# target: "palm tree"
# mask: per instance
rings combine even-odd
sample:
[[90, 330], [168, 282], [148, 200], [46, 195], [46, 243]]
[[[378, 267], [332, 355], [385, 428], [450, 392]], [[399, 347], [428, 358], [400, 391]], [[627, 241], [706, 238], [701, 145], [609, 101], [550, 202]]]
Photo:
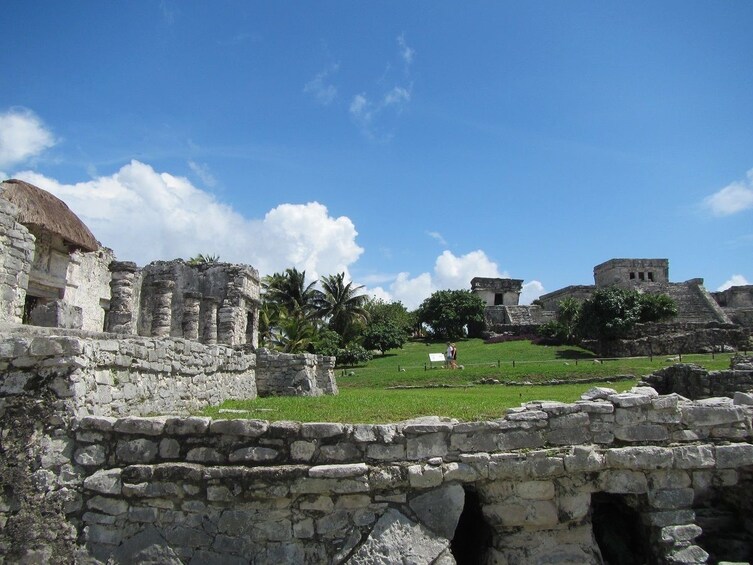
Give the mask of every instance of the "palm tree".
[[288, 316], [283, 312], [277, 322], [276, 326], [271, 333], [271, 340], [272, 344], [276, 350], [286, 353], [299, 353], [306, 352], [315, 336], [316, 332], [314, 325], [308, 320], [297, 316]]
[[342, 336], [343, 340], [347, 342], [356, 324], [368, 321], [368, 313], [365, 308], [368, 298], [366, 294], [357, 294], [364, 286], [354, 286], [352, 282], [345, 284], [343, 272], [335, 275], [325, 276], [321, 280], [322, 291], [315, 291], [316, 296], [315, 301], [319, 315], [328, 320], [330, 328]]
[[278, 310], [284, 310], [288, 315], [297, 316], [310, 321], [316, 315], [314, 282], [307, 285], [305, 281], [305, 271], [299, 271], [295, 268], [287, 268], [284, 273], [278, 273], [265, 277], [263, 284], [265, 301], [275, 305]]

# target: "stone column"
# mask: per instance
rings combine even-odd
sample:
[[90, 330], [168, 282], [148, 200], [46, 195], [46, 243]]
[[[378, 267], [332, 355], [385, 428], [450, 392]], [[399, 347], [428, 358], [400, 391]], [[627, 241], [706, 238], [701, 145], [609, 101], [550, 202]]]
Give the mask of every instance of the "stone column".
[[111, 292], [110, 307], [106, 331], [124, 334], [135, 334], [134, 297], [134, 282], [136, 277], [137, 267], [135, 263], [131, 262], [112, 261], [108, 267], [112, 275], [110, 284]]
[[175, 287], [175, 282], [171, 280], [159, 280], [154, 282], [154, 310], [152, 314], [151, 335], [155, 337], [170, 337], [172, 321], [172, 303], [173, 291]]
[[210, 345], [217, 344], [217, 314], [219, 299], [212, 297], [203, 297], [203, 311], [201, 324], [202, 328], [202, 337], [201, 342]]
[[218, 341], [223, 344], [230, 345], [234, 345], [240, 342], [236, 336], [238, 308], [229, 304], [227, 299], [219, 309], [218, 314], [219, 323], [218, 324]]
[[198, 341], [199, 337], [201, 293], [187, 292], [184, 295], [184, 305], [182, 325], [183, 337], [190, 340]]

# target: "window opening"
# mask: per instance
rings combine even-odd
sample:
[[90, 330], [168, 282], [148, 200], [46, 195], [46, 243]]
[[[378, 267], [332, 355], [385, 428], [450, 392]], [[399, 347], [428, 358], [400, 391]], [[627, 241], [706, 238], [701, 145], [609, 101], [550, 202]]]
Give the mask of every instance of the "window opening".
[[654, 281], [653, 272], [648, 272], [647, 276], [649, 281]]
[[504, 303], [504, 294], [500, 293], [495, 293], [494, 300], [494, 305], [503, 305]]
[[645, 280], [644, 273], [645, 272], [640, 272], [638, 273], [639, 279], [641, 281]]
[[635, 272], [630, 272], [629, 275], [630, 280], [636, 279], [635, 278]]

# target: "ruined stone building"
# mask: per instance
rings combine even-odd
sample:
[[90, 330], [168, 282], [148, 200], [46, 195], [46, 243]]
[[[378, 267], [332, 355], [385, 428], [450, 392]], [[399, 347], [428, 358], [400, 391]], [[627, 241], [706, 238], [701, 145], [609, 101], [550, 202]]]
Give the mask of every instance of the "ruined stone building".
[[102, 331], [109, 304], [109, 287], [110, 279], [107, 267], [113, 257], [112, 252], [99, 244], [89, 229], [60, 199], [28, 183], [16, 179], [0, 183], [0, 273], [2, 277], [2, 291], [0, 295], [0, 321], [45, 326]]
[[559, 302], [566, 298], [571, 297], [581, 300], [588, 298], [596, 289], [614, 286], [629, 289], [636, 289], [642, 292], [668, 294], [675, 302], [678, 309], [677, 322], [730, 324], [733, 322], [704, 287], [702, 278], [696, 278], [683, 282], [674, 283], [669, 281], [669, 261], [665, 259], [611, 259], [594, 267], [594, 285], [569, 286], [541, 296], [539, 300], [546, 310], [556, 311]]
[[142, 268], [131, 262], [115, 261], [112, 251], [101, 246], [89, 229], [59, 198], [24, 181], [11, 180], [0, 183], [0, 269], [3, 276], [0, 297], [0, 321], [40, 326], [156, 337], [181, 337], [207, 344], [258, 345], [259, 274], [251, 266], [220, 263], [191, 265], [181, 260], [154, 262]]
[[728, 316], [733, 322], [749, 329], [753, 329], [753, 285], [743, 285], [739, 286], [734, 286], [722, 291], [710, 293]]
[[535, 305], [520, 305], [519, 300], [522, 289], [523, 280], [519, 279], [474, 277], [471, 282], [471, 291], [483, 299], [486, 304], [484, 312], [484, 324], [486, 329], [496, 331], [505, 331], [514, 328], [518, 330], [534, 327], [553, 319], [554, 315]]

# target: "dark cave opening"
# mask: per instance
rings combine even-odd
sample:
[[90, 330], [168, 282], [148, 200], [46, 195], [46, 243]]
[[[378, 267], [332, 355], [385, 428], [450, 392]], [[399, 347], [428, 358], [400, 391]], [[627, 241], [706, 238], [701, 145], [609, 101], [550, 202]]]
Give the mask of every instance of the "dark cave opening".
[[491, 544], [492, 530], [483, 515], [480, 497], [474, 489], [465, 488], [465, 502], [450, 547], [452, 553], [458, 565], [477, 565], [481, 563]]
[[593, 532], [605, 565], [641, 565], [651, 562], [651, 555], [648, 535], [643, 528], [639, 512], [630, 506], [622, 495], [606, 493], [593, 493], [591, 503], [592, 513], [591, 517]]

